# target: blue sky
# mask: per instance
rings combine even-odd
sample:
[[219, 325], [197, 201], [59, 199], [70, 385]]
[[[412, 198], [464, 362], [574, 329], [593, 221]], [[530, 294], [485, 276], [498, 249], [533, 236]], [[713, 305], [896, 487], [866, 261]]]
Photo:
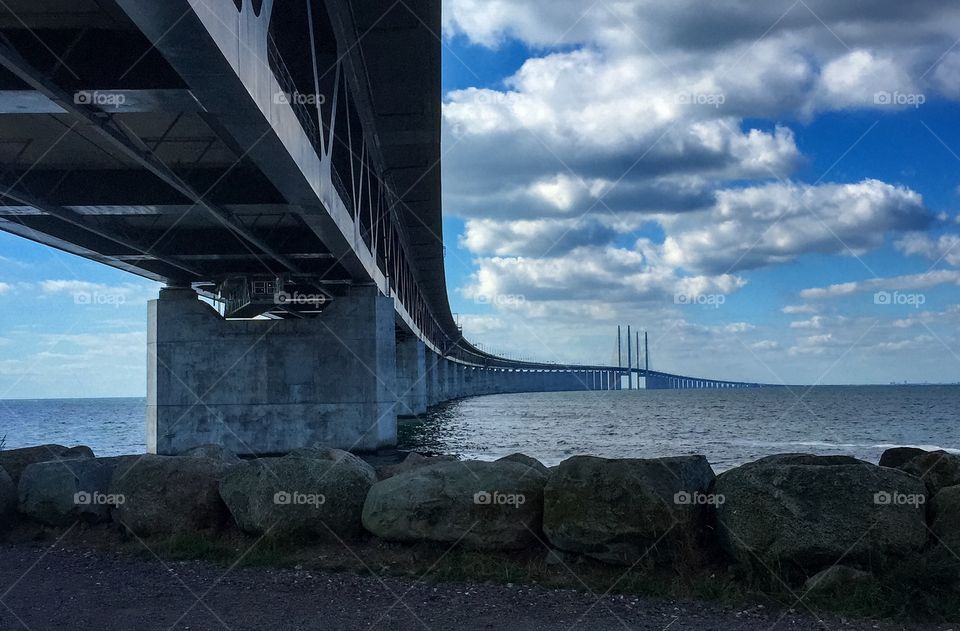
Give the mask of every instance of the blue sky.
[[[592, 5], [575, 0], [446, 0], [444, 4], [444, 223], [450, 298], [469, 338], [493, 350], [546, 360], [608, 362], [615, 356], [617, 323], [650, 330], [653, 365], [660, 369], [712, 377], [794, 383], [960, 382], [960, 103], [960, 8], [930, 0], [905, 4], [886, 0], [771, 2], [745, 9], [737, 2], [598, 2]], [[0, 398], [144, 395], [146, 304], [159, 287], [129, 275], [0, 232]]]

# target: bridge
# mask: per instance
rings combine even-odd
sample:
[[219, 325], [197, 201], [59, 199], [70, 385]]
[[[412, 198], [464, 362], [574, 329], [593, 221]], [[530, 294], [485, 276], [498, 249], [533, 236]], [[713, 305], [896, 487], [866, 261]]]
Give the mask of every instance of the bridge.
[[394, 446], [398, 415], [421, 415], [428, 407], [458, 397], [507, 392], [621, 389], [624, 375], [643, 377], [648, 388], [746, 387], [758, 385], [690, 378], [632, 367], [524, 362], [487, 353], [465, 340], [447, 301], [441, 219], [441, 0], [364, 0], [3, 0], [0, 17], [0, 229], [165, 284], [148, 309], [148, 451], [169, 454], [203, 443], [220, 443], [241, 454], [277, 453], [317, 442], [362, 451]]

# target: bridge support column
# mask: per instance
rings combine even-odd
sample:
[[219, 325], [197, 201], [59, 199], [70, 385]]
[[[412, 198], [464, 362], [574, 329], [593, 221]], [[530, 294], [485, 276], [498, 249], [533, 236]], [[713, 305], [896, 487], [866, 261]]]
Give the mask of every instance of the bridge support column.
[[426, 351], [426, 388], [427, 392], [428, 406], [434, 406], [442, 401], [440, 366], [441, 358], [435, 353], [431, 351]]
[[412, 336], [400, 338], [397, 342], [396, 374], [397, 374], [396, 392], [398, 399], [397, 412], [398, 416], [415, 416], [425, 413], [428, 405], [426, 373], [426, 351], [423, 342]]
[[453, 400], [461, 397], [459, 367], [457, 363], [450, 360], [445, 360], [446, 366], [446, 400]]
[[468, 396], [477, 396], [480, 392], [478, 386], [478, 370], [474, 367], [465, 367], [464, 380], [464, 394]]
[[337, 299], [319, 319], [227, 321], [189, 289], [164, 289], [148, 307], [147, 451], [171, 455], [202, 444], [220, 444], [239, 454], [276, 454], [315, 444], [360, 451], [396, 446], [396, 344], [393, 300], [382, 296], [376, 287], [354, 287], [347, 296]]

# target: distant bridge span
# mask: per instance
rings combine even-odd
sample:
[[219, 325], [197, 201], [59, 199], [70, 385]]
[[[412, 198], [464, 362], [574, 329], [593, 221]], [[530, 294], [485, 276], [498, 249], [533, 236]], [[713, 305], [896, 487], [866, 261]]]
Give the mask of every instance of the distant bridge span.
[[[274, 453], [318, 442], [360, 451], [395, 445], [397, 415], [423, 413], [430, 405], [461, 396], [505, 392], [619, 388], [623, 367], [526, 363], [486, 353], [464, 339], [449, 306], [444, 273], [440, 184], [440, 0], [397, 3], [385, 0], [5, 0], [0, 19], [0, 229], [166, 284], [158, 300], [149, 305], [147, 438], [149, 451], [171, 454], [202, 443], [221, 443], [240, 453]], [[635, 369], [652, 388], [745, 387], [760, 385], [699, 379]]]

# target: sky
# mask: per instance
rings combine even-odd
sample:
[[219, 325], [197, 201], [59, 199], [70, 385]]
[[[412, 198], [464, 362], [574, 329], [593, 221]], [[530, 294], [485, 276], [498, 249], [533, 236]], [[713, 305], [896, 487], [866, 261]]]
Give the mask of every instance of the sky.
[[[960, 90], [960, 6], [938, 0], [770, 0], [766, 2], [673, 0], [443, 0], [443, 194], [447, 277], [451, 303], [468, 339], [492, 351], [545, 361], [616, 363], [616, 327], [629, 325], [649, 332], [652, 368], [697, 376], [778, 383], [960, 382]], [[0, 232], [0, 398], [144, 396], [146, 305], [159, 285]]]

